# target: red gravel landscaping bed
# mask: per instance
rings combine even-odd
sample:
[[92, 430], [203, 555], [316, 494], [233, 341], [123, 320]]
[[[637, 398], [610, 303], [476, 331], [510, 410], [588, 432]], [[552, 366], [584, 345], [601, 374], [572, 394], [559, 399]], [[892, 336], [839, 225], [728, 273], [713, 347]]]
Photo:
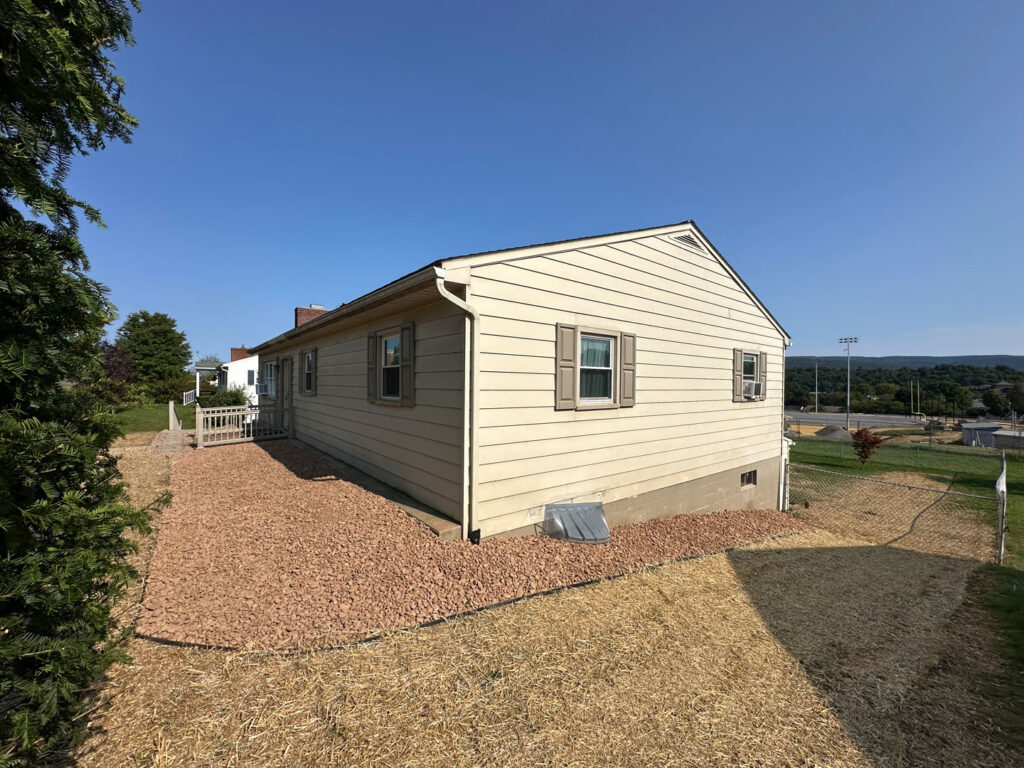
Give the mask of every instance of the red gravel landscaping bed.
[[573, 544], [540, 537], [490, 539], [475, 547], [467, 542], [442, 540], [387, 500], [337, 475], [331, 465], [292, 441], [226, 446], [185, 454], [174, 462], [171, 481], [173, 505], [162, 514], [157, 546], [150, 565], [143, 611], [137, 623], [138, 633], [181, 642], [237, 647], [249, 644], [280, 647], [327, 645], [353, 640], [383, 629], [406, 627], [508, 599], [571, 584], [624, 573], [667, 560], [719, 551], [738, 544], [802, 529], [806, 526], [775, 510], [740, 511], [684, 516], [616, 527], [609, 545]]

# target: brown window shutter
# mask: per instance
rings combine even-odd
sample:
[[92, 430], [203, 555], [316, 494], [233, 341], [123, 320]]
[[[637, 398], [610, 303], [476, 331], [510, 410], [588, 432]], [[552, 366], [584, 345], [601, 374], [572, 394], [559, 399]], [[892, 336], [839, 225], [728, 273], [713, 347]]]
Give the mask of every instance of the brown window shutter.
[[373, 403], [377, 401], [377, 347], [378, 349], [377, 337], [375, 333], [370, 333], [367, 338], [367, 398], [368, 402]]
[[767, 392], [767, 355], [764, 351], [759, 354], [759, 365], [758, 369], [761, 386], [761, 393], [760, 400], [765, 400]]
[[400, 401], [403, 406], [415, 406], [415, 340], [414, 325], [411, 321], [403, 324], [401, 328], [400, 345]]
[[624, 333], [621, 336], [621, 350], [620, 355], [621, 379], [619, 405], [623, 407], [634, 407], [636, 400], [636, 335]]
[[576, 350], [577, 330], [576, 326], [570, 325], [556, 324], [556, 357], [555, 410], [572, 410], [576, 408]]
[[734, 349], [733, 354], [733, 402], [743, 402], [743, 393], [742, 389], [743, 381], [743, 351], [740, 349]]

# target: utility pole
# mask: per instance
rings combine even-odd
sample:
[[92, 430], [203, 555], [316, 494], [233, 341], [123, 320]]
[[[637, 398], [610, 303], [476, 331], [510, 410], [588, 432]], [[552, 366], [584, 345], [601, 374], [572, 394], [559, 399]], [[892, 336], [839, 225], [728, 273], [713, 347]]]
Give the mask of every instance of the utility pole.
[[857, 337], [843, 337], [839, 339], [839, 344], [845, 344], [846, 348], [848, 363], [847, 392], [847, 409], [846, 428], [848, 432], [850, 428], [850, 418], [851, 388], [850, 384], [851, 380], [851, 375], [850, 356], [851, 344], [859, 342]]
[[818, 412], [818, 392], [819, 388], [818, 383], [818, 360], [819, 359], [815, 358], [815, 389], [814, 393], [815, 397], [815, 414], [819, 413]]

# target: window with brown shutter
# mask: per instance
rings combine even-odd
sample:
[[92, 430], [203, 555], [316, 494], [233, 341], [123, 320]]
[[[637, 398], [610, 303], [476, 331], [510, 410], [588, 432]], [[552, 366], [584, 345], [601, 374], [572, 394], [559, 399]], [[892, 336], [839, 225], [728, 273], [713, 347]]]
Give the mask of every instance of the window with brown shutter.
[[555, 350], [555, 410], [584, 410], [627, 407], [634, 407], [636, 400], [636, 338], [634, 334], [587, 328], [565, 324], [557, 324]]
[[761, 401], [765, 400], [767, 381], [767, 353], [740, 349], [733, 349], [733, 385], [732, 390], [733, 402], [740, 402]]
[[410, 407], [415, 405], [415, 332], [414, 323], [409, 322], [367, 335], [367, 400], [371, 403], [400, 405]]

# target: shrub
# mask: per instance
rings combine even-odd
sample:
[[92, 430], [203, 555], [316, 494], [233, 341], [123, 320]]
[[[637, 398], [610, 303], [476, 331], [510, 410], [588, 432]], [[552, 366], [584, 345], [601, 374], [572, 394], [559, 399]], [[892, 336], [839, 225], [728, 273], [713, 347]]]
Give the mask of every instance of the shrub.
[[143, 387], [148, 403], [166, 403], [170, 401], [180, 402], [184, 392], [194, 390], [195, 380], [193, 375], [183, 373], [177, 376], [147, 383]]
[[248, 400], [244, 389], [240, 387], [234, 386], [225, 390], [215, 392], [209, 395], [202, 395], [200, 398], [200, 405], [205, 408], [218, 407], [241, 406], [248, 405]]

